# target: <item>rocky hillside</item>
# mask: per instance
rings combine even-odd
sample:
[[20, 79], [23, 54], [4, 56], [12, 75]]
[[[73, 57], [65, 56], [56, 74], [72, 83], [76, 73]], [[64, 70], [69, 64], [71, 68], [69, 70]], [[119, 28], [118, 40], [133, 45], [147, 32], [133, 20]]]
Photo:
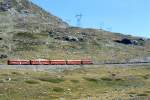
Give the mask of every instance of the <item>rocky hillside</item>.
[[129, 61], [133, 59], [143, 59], [150, 56], [150, 40], [142, 38], [124, 35], [118, 33], [114, 33], [103, 30], [93, 29], [86, 29], [75, 27], [71, 27], [66, 23], [59, 18], [45, 11], [41, 8], [27, 0], [0, 0], [0, 56], [1, 62], [5, 62], [8, 59], [34, 59], [38, 58], [59, 59], [77, 59], [90, 58], [97, 62], [114, 62]]
[[25, 32], [32, 32], [39, 33], [43, 31], [47, 30], [51, 28], [59, 27], [60, 28], [64, 28], [68, 27], [68, 24], [64, 22], [59, 18], [43, 10], [43, 9], [32, 3], [27, 0], [1, 0], [0, 3], [0, 32], [14, 32], [18, 31]]

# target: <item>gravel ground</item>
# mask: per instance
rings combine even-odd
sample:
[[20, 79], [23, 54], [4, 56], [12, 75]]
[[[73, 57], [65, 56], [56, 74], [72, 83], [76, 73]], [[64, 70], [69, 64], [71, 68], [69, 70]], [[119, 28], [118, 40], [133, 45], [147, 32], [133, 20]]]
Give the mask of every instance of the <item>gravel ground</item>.
[[0, 69], [10, 69], [25, 70], [40, 71], [56, 72], [61, 72], [65, 70], [74, 70], [75, 69], [85, 67], [83, 68], [88, 67], [95, 67], [98, 65], [0, 65]]
[[65, 70], [73, 70], [79, 68], [85, 68], [104, 67], [104, 66], [107, 67], [115, 67], [113, 66], [120, 67], [137, 67], [146, 66], [150, 67], [150, 63], [144, 63], [146, 64], [140, 63], [138, 64], [109, 64], [93, 65], [0, 65], [0, 69], [10, 69], [25, 70], [40, 71], [56, 72], [61, 72]]

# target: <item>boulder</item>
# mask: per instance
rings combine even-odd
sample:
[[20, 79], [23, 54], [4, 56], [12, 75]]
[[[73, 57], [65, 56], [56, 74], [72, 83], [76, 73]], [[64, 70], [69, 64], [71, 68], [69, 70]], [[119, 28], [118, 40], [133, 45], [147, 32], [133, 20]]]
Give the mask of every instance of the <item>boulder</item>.
[[65, 36], [62, 38], [66, 41], [74, 42], [78, 42], [79, 40], [77, 37], [73, 36]]
[[5, 54], [0, 54], [0, 59], [3, 59], [9, 57]]
[[8, 11], [12, 6], [12, 1], [10, 0], [4, 0], [4, 2], [1, 2], [0, 5], [0, 11]]
[[130, 39], [124, 38], [121, 40], [115, 40], [115, 42], [124, 44], [129, 45], [129, 44], [133, 44], [133, 43]]
[[124, 38], [121, 40], [114, 40], [114, 42], [121, 43], [127, 45], [140, 45], [140, 46], [144, 45], [145, 41], [144, 40], [140, 38], [141, 39], [132, 39]]

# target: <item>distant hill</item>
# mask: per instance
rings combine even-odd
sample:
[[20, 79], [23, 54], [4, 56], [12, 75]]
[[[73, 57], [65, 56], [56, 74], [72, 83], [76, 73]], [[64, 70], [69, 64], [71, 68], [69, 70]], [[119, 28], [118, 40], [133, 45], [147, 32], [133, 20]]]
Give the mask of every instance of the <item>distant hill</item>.
[[0, 0], [0, 54], [1, 62], [5, 62], [8, 59], [34, 59], [38, 58], [59, 59], [83, 59], [88, 58], [92, 59], [97, 62], [115, 62], [128, 61], [132, 59], [138, 58], [142, 58], [150, 56], [150, 39], [145, 39], [138, 37], [129, 36], [118, 33], [113, 33], [108, 31], [96, 29], [85, 29], [77, 27], [70, 27], [67, 23], [63, 21], [59, 18], [47, 12], [41, 8], [27, 0]]

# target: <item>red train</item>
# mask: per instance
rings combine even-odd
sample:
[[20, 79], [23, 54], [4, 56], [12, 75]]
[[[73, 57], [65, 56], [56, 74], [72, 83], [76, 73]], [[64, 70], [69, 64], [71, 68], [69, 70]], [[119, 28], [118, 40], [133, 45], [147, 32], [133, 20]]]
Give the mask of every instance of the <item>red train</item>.
[[34, 60], [8, 60], [7, 64], [10, 65], [86, 65], [93, 64], [92, 60], [88, 59], [80, 60], [54, 60], [40, 59], [36, 59]]

